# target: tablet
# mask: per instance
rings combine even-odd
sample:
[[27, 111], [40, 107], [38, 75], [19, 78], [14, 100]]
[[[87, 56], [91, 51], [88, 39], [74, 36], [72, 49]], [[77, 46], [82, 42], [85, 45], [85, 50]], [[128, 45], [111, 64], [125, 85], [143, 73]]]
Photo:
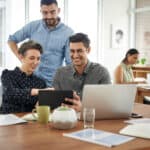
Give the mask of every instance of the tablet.
[[61, 106], [62, 103], [69, 104], [67, 105], [72, 105], [72, 103], [71, 102], [67, 102], [66, 103], [65, 98], [73, 98], [73, 91], [69, 90], [51, 90], [53, 91], [49, 90], [40, 90], [39, 93], [38, 97], [39, 103], [39, 105], [49, 105], [51, 109], [54, 109], [60, 106]]

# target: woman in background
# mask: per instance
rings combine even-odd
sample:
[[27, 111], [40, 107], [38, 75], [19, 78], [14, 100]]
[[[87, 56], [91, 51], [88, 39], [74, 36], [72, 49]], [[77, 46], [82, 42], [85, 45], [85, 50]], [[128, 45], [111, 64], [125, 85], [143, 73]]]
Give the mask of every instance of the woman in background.
[[33, 73], [37, 67], [40, 62], [40, 58], [43, 51], [41, 45], [35, 42], [30, 40], [30, 41], [23, 43], [19, 49], [19, 53], [21, 62], [22, 63], [21, 67], [17, 67], [13, 70], [9, 70], [5, 69], [2, 73], [1, 79], [2, 83], [3, 90], [2, 101], [1, 112], [4, 113], [26, 112], [31, 112], [34, 107], [38, 99], [38, 97], [37, 97], [39, 89], [46, 88], [46, 83], [41, 79], [33, 74]]
[[136, 64], [139, 56], [139, 53], [137, 49], [129, 49], [126, 54], [124, 59], [122, 61], [117, 67], [115, 70], [114, 78], [115, 82], [115, 83], [120, 84], [125, 84], [130, 83], [128, 84], [136, 83], [138, 83], [134, 81], [134, 77], [132, 69], [132, 65]]

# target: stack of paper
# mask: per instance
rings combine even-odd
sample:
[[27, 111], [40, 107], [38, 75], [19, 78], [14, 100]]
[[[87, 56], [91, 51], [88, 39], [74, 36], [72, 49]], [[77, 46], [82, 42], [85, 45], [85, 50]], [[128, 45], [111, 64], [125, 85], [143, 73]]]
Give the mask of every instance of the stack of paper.
[[146, 82], [146, 78], [141, 77], [137, 77], [133, 80], [136, 82]]
[[115, 146], [126, 142], [131, 140], [134, 139], [133, 137], [125, 136], [117, 134], [115, 134], [113, 133], [100, 130], [92, 129], [84, 129], [82, 130], [70, 133], [63, 134], [64, 136], [73, 138], [88, 142], [97, 144], [102, 145], [109, 147]]
[[148, 122], [150, 126], [150, 118], [140, 118], [138, 119], [132, 119], [124, 121], [125, 123], [134, 124], [145, 124], [146, 123], [147, 124]]
[[140, 87], [144, 89], [150, 89], [150, 84], [145, 84], [147, 83], [143, 84], [139, 83], [138, 85], [137, 83], [137, 87]]
[[[28, 121], [34, 121], [38, 120], [34, 117], [33, 117], [32, 113], [30, 113], [25, 115], [21, 118]], [[51, 115], [49, 115], [49, 123], [51, 120]], [[36, 114], [35, 112], [35, 116], [38, 118], [37, 112]]]
[[0, 126], [11, 125], [20, 123], [24, 123], [28, 122], [12, 114], [7, 114], [5, 115], [0, 115]]
[[120, 131], [121, 134], [129, 135], [143, 138], [146, 138], [150, 139], [150, 124], [146, 123], [148, 124], [137, 123], [139, 124], [134, 124], [126, 126], [126, 127], [121, 130]]
[[[31, 113], [30, 113], [28, 114], [27, 114], [23, 116], [22, 115], [22, 119], [29, 121], [35, 121], [36, 119], [36, 117], [35, 119]], [[35, 115], [37, 117], [38, 117], [36, 112]]]

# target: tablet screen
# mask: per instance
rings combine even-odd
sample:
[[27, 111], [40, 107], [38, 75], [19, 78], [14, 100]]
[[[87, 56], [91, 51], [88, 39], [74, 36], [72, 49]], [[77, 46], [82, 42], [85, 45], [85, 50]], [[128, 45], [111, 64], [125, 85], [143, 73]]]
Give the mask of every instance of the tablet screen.
[[68, 102], [65, 101], [65, 98], [73, 98], [73, 91], [69, 90], [51, 90], [53, 91], [47, 90], [43, 90], [39, 91], [38, 99], [39, 101], [39, 105], [49, 105], [51, 109], [57, 108], [57, 107], [61, 106], [62, 102], [63, 103], [67, 104], [72, 105], [72, 103]]

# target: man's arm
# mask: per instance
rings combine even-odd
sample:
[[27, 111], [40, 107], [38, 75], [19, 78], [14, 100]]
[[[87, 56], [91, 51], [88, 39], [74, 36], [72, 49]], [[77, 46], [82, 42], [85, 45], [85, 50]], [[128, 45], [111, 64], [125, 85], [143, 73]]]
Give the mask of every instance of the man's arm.
[[66, 64], [68, 64], [66, 65], [71, 64], [70, 51], [69, 42], [69, 38], [72, 34], [73, 35], [74, 32], [71, 28], [70, 31], [68, 29], [69, 36], [66, 41], [64, 49], [65, 65]]
[[65, 54], [65, 64], [68, 64], [66, 65], [71, 64], [70, 51], [69, 44], [69, 40], [67, 40], [65, 46], [64, 50], [65, 52], [64, 56]]
[[70, 102], [74, 105], [69, 105], [62, 103], [63, 106], [66, 106], [72, 108], [77, 112], [80, 112], [82, 108], [82, 104], [80, 98], [76, 93], [75, 91], [73, 94], [73, 99], [67, 98], [65, 98], [65, 101]]
[[109, 72], [105, 67], [101, 66], [99, 72], [100, 79], [99, 84], [111, 84], [111, 78]]
[[14, 34], [10, 35], [9, 34], [8, 41], [8, 45], [17, 58], [20, 60], [18, 52], [18, 46], [17, 44], [27, 39], [30, 39], [31, 37], [32, 32], [31, 31], [32, 25], [34, 29], [34, 25], [31, 23], [30, 23], [24, 26], [20, 29], [15, 32]]
[[61, 72], [59, 70], [58, 68], [53, 79], [52, 86], [53, 88], [57, 90], [61, 90], [61, 85], [60, 87], [61, 82], [60, 84], [61, 80], [61, 75], [60, 77]]
[[8, 41], [8, 45], [17, 58], [20, 60], [19, 56], [17, 43], [13, 41]]

